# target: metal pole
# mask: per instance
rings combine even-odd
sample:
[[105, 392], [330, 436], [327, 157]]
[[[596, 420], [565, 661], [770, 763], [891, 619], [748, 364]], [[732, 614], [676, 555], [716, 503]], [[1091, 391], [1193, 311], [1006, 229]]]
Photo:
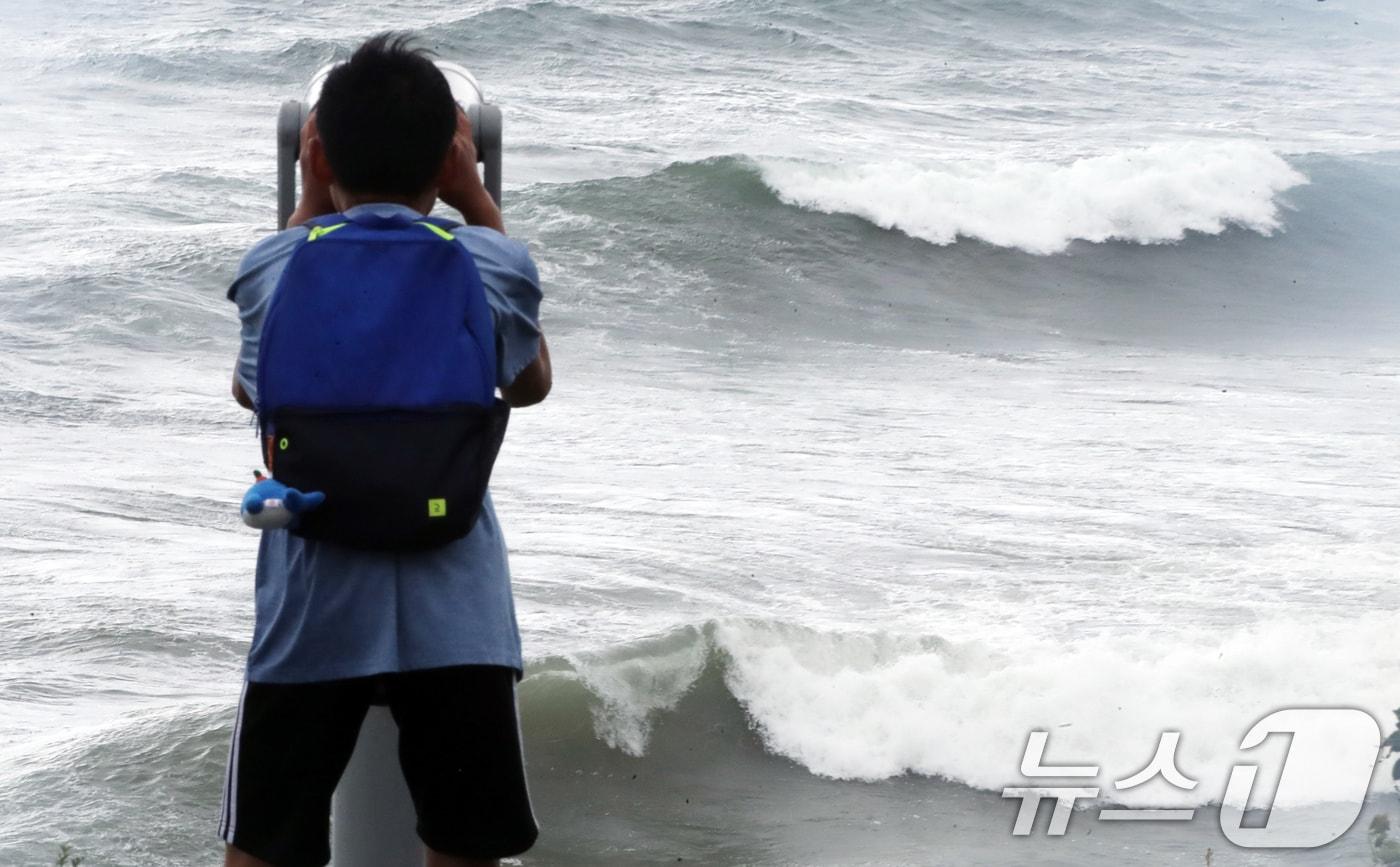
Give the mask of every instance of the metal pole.
[[424, 861], [424, 849], [415, 832], [416, 819], [413, 803], [397, 762], [398, 729], [387, 706], [376, 705], [371, 707], [362, 726], [355, 751], [334, 797], [332, 847], [334, 867], [421, 867]]
[[483, 165], [483, 183], [489, 194], [499, 207], [501, 200], [501, 173], [503, 120], [499, 106], [487, 104], [472, 105], [468, 110], [468, 118], [472, 125], [474, 142], [478, 152], [478, 159]]
[[277, 226], [279, 231], [285, 229], [295, 206], [296, 196], [296, 168], [300, 147], [300, 131], [305, 119], [305, 109], [301, 102], [289, 99], [280, 107], [277, 124], [277, 178], [278, 188], [277, 199], [278, 217]]

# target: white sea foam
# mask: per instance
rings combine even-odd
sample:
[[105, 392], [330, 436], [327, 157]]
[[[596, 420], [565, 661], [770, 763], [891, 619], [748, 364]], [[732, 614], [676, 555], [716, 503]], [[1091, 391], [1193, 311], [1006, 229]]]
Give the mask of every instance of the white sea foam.
[[1020, 161], [969, 162], [932, 165], [889, 163], [836, 166], [790, 161], [764, 161], [759, 164], [765, 182], [788, 204], [828, 213], [848, 213], [935, 244], [946, 245], [965, 237], [1038, 254], [1059, 253], [1076, 240], [1098, 242], [1122, 240], [1146, 244], [1182, 240], [1187, 232], [1218, 234], [1233, 224], [1267, 235], [1280, 228], [1278, 194], [1308, 181], [1284, 159], [1262, 145], [1243, 142], [1192, 142], [1163, 144], [1082, 159], [1066, 164]]
[[[1270, 712], [1287, 706], [1354, 706], [1368, 711], [1381, 723], [1391, 723], [1400, 663], [1393, 651], [1400, 628], [1400, 613], [1390, 612], [1329, 624], [1276, 623], [1220, 636], [1201, 634], [1191, 643], [1150, 634], [1091, 637], [1065, 646], [1033, 641], [948, 646], [885, 636], [837, 636], [769, 625], [735, 624], [718, 627], [714, 638], [731, 659], [726, 680], [762, 732], [769, 748], [825, 776], [873, 781], [909, 772], [946, 777], [989, 789], [1022, 783], [1017, 772], [1030, 730], [1050, 731], [1046, 765], [1097, 764], [1102, 768], [1098, 782], [1114, 799], [1130, 804], [1218, 803], [1231, 767], [1239, 762], [1281, 762], [1282, 750], [1241, 754], [1237, 746], [1252, 724]], [[1165, 730], [1182, 732], [1177, 766], [1200, 785], [1186, 793], [1160, 782], [1113, 793], [1111, 784], [1145, 768]], [[1298, 769], [1311, 776], [1308, 797], [1323, 803], [1345, 791], [1345, 780], [1329, 766]], [[1377, 768], [1372, 788], [1388, 788], [1388, 775]]]
[[702, 675], [708, 656], [708, 647], [699, 630], [687, 629], [661, 639], [624, 647], [620, 651], [579, 655], [572, 661], [581, 681], [602, 701], [592, 709], [595, 729], [607, 745], [635, 756], [643, 755], [655, 720], [660, 712], [671, 710]]
[[[594, 720], [600, 739], [635, 756], [644, 753], [653, 724], [700, 678], [705, 657], [722, 661], [726, 686], [744, 707], [769, 750], [826, 777], [874, 781], [911, 773], [942, 777], [986, 789], [1052, 783], [1021, 778], [1019, 770], [1030, 731], [1049, 731], [1045, 765], [1098, 765], [1101, 771], [1093, 781], [1059, 780], [1060, 784], [1098, 785], [1105, 799], [1136, 806], [1194, 806], [1220, 802], [1233, 765], [1259, 763], [1262, 780], [1283, 767], [1287, 739], [1275, 738], [1246, 754], [1238, 746], [1253, 723], [1281, 707], [1360, 707], [1389, 729], [1400, 663], [1393, 649], [1400, 613], [1389, 612], [1329, 623], [1278, 622], [1228, 634], [1201, 633], [1188, 640], [1151, 634], [1088, 637], [1066, 645], [1006, 635], [1005, 641], [954, 643], [932, 638], [862, 633], [833, 633], [768, 622], [736, 621], [674, 633], [654, 645], [581, 665], [582, 678], [602, 701]], [[1146, 768], [1165, 731], [1180, 732], [1175, 766], [1198, 786], [1184, 792], [1158, 779], [1119, 792], [1113, 785]], [[1335, 756], [1291, 769], [1309, 780], [1304, 799], [1275, 805], [1293, 807], [1339, 799], [1348, 788], [1333, 759], [1357, 751], [1338, 743]], [[1390, 787], [1385, 766], [1375, 768], [1372, 791]]]

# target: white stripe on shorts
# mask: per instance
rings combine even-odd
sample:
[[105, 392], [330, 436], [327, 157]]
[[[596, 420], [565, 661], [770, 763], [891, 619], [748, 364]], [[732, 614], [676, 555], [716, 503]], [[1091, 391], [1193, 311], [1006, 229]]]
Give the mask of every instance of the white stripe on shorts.
[[221, 821], [219, 831], [220, 839], [232, 844], [235, 830], [238, 778], [238, 762], [241, 733], [247, 689], [246, 680], [240, 696], [230, 749], [230, 755], [226, 772]]

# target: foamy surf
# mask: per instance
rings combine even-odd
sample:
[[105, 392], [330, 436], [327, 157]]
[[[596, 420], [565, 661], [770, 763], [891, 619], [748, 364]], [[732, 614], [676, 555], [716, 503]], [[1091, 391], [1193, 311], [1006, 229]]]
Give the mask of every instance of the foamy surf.
[[1117, 240], [1149, 245], [1180, 241], [1191, 231], [1215, 236], [1235, 225], [1267, 236], [1280, 228], [1280, 194], [1307, 182], [1307, 178], [1280, 156], [1261, 144], [1229, 141], [1158, 144], [1060, 163], [1009, 160], [969, 161], [930, 166], [891, 162], [835, 166], [783, 160], [759, 161], [764, 182], [786, 203], [825, 213], [848, 213], [934, 244], [948, 245], [963, 237], [1044, 255], [1063, 252], [1075, 241], [1103, 242]]
[[[1030, 731], [1049, 731], [1045, 765], [1098, 765], [1104, 798], [1127, 805], [1192, 807], [1222, 803], [1231, 767], [1244, 762], [1280, 769], [1287, 750], [1281, 742], [1244, 754], [1238, 749], [1244, 734], [1262, 717], [1284, 707], [1346, 706], [1362, 708], [1383, 724], [1390, 724], [1394, 682], [1400, 681], [1400, 659], [1383, 652], [1400, 628], [1400, 613], [1385, 611], [1344, 623], [1273, 622], [1225, 635], [1199, 630], [1187, 635], [1097, 635], [1066, 643], [1009, 634], [987, 641], [949, 642], [933, 636], [823, 631], [777, 622], [735, 620], [688, 627], [635, 644], [547, 663], [526, 678], [526, 710], [547, 719], [570, 716], [540, 706], [560, 700], [553, 688], [568, 682], [586, 688], [596, 739], [635, 758], [646, 754], [652, 729], [661, 724], [686, 729], [686, 721], [668, 716], [691, 691], [718, 687], [737, 700], [766, 751], [796, 762], [818, 777], [871, 782], [912, 774], [940, 778], [991, 791], [1029, 783], [1018, 773]], [[1112, 786], [1145, 768], [1165, 731], [1180, 732], [1176, 768], [1199, 785], [1184, 792], [1159, 780], [1119, 791]], [[1346, 783], [1331, 761], [1348, 753], [1340, 743], [1335, 754], [1298, 769], [1309, 780], [1305, 797], [1275, 806], [1302, 807], [1345, 798]], [[1376, 766], [1370, 790], [1389, 791], [1387, 767]], [[709, 706], [727, 699], [716, 694], [703, 700]]]

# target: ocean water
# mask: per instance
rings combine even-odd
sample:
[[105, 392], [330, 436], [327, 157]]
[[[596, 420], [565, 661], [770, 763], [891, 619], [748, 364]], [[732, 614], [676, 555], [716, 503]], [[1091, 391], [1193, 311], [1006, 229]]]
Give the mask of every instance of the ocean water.
[[[540, 261], [557, 383], [547, 403], [517, 414], [493, 484], [510, 547], [529, 670], [520, 690], [532, 785], [544, 835], [522, 864], [1203, 864], [1370, 864], [1364, 822], [1398, 806], [1379, 767], [1361, 823], [1315, 852], [1234, 849], [1216, 827], [1225, 779], [1253, 722], [1291, 704], [1360, 706], [1388, 726], [1400, 696], [1400, 466], [1393, 437], [1400, 398], [1400, 8], [1388, 0], [987, 0], [753, 0], [315, 3], [78, 0], [60, 7], [4, 1], [0, 63], [0, 398], [0, 865], [45, 865], [67, 840], [95, 867], [216, 864], [220, 781], [251, 623], [254, 538], [235, 509], [258, 455], [249, 418], [227, 396], [238, 328], [224, 291], [243, 249], [274, 226], [274, 115], [318, 67], [382, 28], [413, 28], [442, 56], [472, 67], [507, 118], [505, 221]], [[1076, 811], [1065, 837], [1012, 836], [1021, 755], [1031, 729], [1052, 731], [1048, 762], [1102, 765], [1101, 785], [1123, 804], [1198, 807], [1192, 823], [1105, 822]], [[1113, 791], [1171, 730], [1182, 732], [1177, 763], [1198, 788]], [[1303, 824], [1339, 793], [1332, 769], [1309, 768], [1309, 794], [1279, 809]]]

